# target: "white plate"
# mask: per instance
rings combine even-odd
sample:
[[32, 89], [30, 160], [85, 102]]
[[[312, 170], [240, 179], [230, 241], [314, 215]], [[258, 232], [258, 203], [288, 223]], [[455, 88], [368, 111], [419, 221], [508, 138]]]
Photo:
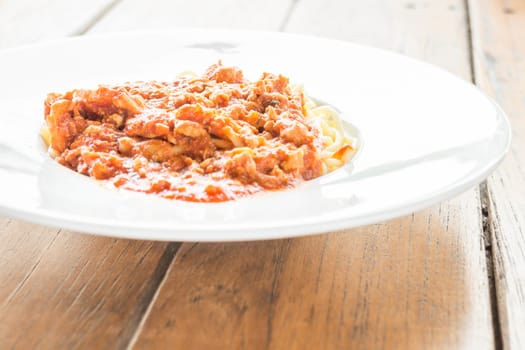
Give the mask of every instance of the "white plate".
[[[481, 182], [498, 164], [509, 147], [510, 126], [502, 111], [473, 86], [437, 68], [392, 53], [332, 40], [276, 33], [191, 30], [127, 33], [69, 39], [1, 52], [0, 58], [0, 212], [34, 222], [85, 232], [129, 238], [186, 241], [224, 241], [280, 238], [323, 232], [374, 223], [413, 212], [458, 194]], [[239, 65], [250, 78], [255, 78], [263, 71], [281, 73], [304, 85], [309, 94], [335, 106], [343, 112], [343, 116], [361, 130], [365, 145], [353, 169], [346, 167], [293, 190], [259, 195], [232, 202], [208, 204], [173, 201], [137, 193], [112, 190], [57, 164], [45, 154], [38, 132], [43, 122], [43, 100], [48, 92], [142, 79], [170, 80], [183, 70], [201, 71], [219, 59], [228, 65]]]

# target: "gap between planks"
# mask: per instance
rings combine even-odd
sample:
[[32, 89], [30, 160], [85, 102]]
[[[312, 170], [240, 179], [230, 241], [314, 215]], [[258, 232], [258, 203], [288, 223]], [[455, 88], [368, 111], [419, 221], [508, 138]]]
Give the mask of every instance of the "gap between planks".
[[154, 303], [162, 286], [166, 279], [167, 272], [172, 265], [179, 250], [182, 244], [181, 242], [170, 242], [159, 260], [144, 296], [140, 303], [141, 306], [135, 316], [131, 321], [126, 328], [126, 331], [123, 336], [123, 344], [126, 344], [124, 348], [129, 349], [133, 346]]
[[490, 302], [492, 319], [494, 338], [494, 346], [496, 350], [503, 349], [502, 327], [499, 315], [499, 310], [497, 298], [497, 285], [495, 277], [496, 273], [495, 269], [494, 234], [491, 229], [492, 215], [489, 203], [490, 199], [486, 180], [479, 186], [480, 192], [480, 196], [482, 216], [482, 225], [483, 231], [482, 236], [485, 252], [485, 257], [487, 276], [488, 281]]
[[[503, 349], [502, 327], [499, 314], [499, 308], [497, 298], [497, 286], [495, 278], [496, 274], [495, 268], [494, 235], [491, 228], [492, 214], [490, 209], [487, 182], [485, 179], [479, 186], [480, 200], [482, 223], [482, 241], [485, 252], [485, 259], [491, 311], [492, 325], [494, 337], [494, 347], [496, 350]], [[474, 60], [473, 31], [471, 20], [471, 9], [470, 0], [464, 0], [467, 34], [468, 54], [470, 70], [470, 79], [473, 84], [477, 85], [476, 69]]]
[[83, 27], [79, 29], [72, 33], [72, 36], [80, 36], [85, 34], [96, 24], [111, 11], [114, 7], [118, 5], [122, 0], [115, 0], [110, 2], [104, 7]]
[[284, 16], [281, 24], [279, 27], [278, 31], [283, 32], [285, 29], [293, 12], [296, 7], [297, 3], [301, 0], [292, 0]]

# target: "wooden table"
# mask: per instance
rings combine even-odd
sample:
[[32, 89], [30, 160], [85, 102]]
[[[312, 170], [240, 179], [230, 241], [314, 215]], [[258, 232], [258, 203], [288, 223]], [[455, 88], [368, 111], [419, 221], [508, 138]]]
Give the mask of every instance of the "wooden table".
[[499, 102], [511, 118], [514, 138], [512, 149], [499, 169], [484, 184], [440, 205], [389, 222], [312, 237], [262, 242], [215, 244], [137, 241], [91, 236], [0, 217], [0, 349], [66, 348], [253, 349], [449, 349], [525, 349], [525, 2], [521, 0], [364, 0], [267, 0], [263, 1], [233, 0], [159, 0], [151, 1], [129, 0], [54, 1], [0, 0], [0, 49], [57, 37], [134, 29], [171, 28], [183, 26], [236, 28], [305, 33], [352, 41], [389, 49], [432, 63], [473, 82]]

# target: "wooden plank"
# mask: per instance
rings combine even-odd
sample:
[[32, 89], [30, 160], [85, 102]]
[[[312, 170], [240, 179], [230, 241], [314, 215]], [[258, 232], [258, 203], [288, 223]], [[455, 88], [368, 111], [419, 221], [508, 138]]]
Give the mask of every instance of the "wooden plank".
[[[2, 283], [0, 298], [0, 348], [15, 348], [30, 349], [39, 347], [46, 348], [124, 348], [130, 340], [178, 247], [175, 243], [167, 245], [145, 241], [122, 240], [61, 232], [50, 234], [51, 242], [46, 242], [45, 249], [38, 253], [32, 266], [17, 263], [17, 259], [33, 255], [29, 250], [36, 250], [35, 245], [47, 239], [39, 237], [41, 228], [36, 226], [29, 232], [20, 232], [19, 224], [15, 222], [7, 227], [8, 232], [2, 232], [7, 241], [2, 240], [11, 250], [4, 256], [0, 276]], [[24, 274], [20, 279], [19, 272]]]
[[[174, 244], [119, 240], [82, 235], [31, 224], [0, 216], [0, 320], [0, 348], [71, 348], [75, 347], [98, 348], [108, 348], [123, 347], [128, 343], [177, 249], [178, 245]], [[29, 43], [40, 39], [64, 36], [84, 31], [86, 27], [111, 7], [113, 1], [97, 0], [88, 2], [54, 1], [38, 2], [19, 0], [0, 2], [0, 48]]]
[[99, 22], [94, 27], [90, 32], [103, 32], [142, 29], [166, 29], [179, 27], [232, 28], [242, 29], [275, 30], [282, 24], [286, 17], [287, 11], [291, 4], [291, 0], [242, 1], [238, 0], [223, 0], [219, 1], [201, 0], [188, 1], [184, 0], [158, 0], [146, 4], [141, 0], [125, 0], [120, 3], [106, 16]]
[[10, 0], [8, 1], [0, 1], [0, 49], [35, 42], [39, 40], [55, 38], [78, 34], [82, 32], [95, 20], [112, 7], [117, 0], [66, 1], [62, 0], [37, 1], [29, 0]]
[[492, 348], [486, 280], [479, 272], [484, 263], [483, 254], [472, 254], [473, 250], [482, 252], [481, 242], [471, 242], [478, 232], [474, 230], [480, 224], [464, 219], [462, 211], [479, 211], [479, 207], [466, 207], [465, 202], [475, 203], [463, 197], [434, 210], [384, 224], [329, 235], [281, 241], [227, 244], [205, 244], [185, 245], [177, 257], [136, 342], [136, 348], [205, 348], [215, 346], [219, 348], [421, 348]]
[[495, 259], [496, 286], [502, 331], [503, 344], [506, 349], [521, 349], [525, 348], [525, 206], [525, 83], [525, 2], [518, 0], [481, 0], [470, 2], [476, 80], [478, 85], [498, 102], [509, 116], [513, 130], [513, 138], [510, 151], [503, 163], [490, 178], [488, 183], [493, 244]]
[[382, 48], [398, 52], [433, 63], [459, 76], [469, 80], [470, 64], [466, 56], [468, 51], [465, 24], [465, 9], [463, 1], [457, 0], [452, 0], [433, 2], [419, 0], [397, 1], [369, 0], [364, 4], [359, 1], [344, 1], [332, 0], [315, 2], [310, 0], [305, 0], [298, 3], [286, 27], [287, 31], [297, 32], [330, 37]]
[[[492, 349], [494, 345], [491, 310], [482, 230], [480, 200], [477, 189], [428, 210], [383, 224], [329, 234], [296, 239], [266, 242], [183, 245], [170, 269], [143, 324], [132, 344], [137, 348], [280, 348], [436, 348]], [[430, 3], [426, 1], [326, 1], [305, 0], [297, 2], [285, 30], [358, 40], [389, 48], [437, 63], [467, 79], [470, 71], [465, 7], [461, 0]]]
[[465, 220], [463, 212], [480, 210], [468, 194], [434, 210], [384, 224], [321, 236], [270, 242], [184, 245], [170, 269], [151, 311], [135, 344], [137, 348], [163, 348], [168, 347], [189, 349], [210, 348], [288, 349], [395, 348], [459, 348], [474, 349], [493, 348], [486, 282], [480, 271], [484, 263], [481, 244], [476, 229], [480, 225], [472, 218]]

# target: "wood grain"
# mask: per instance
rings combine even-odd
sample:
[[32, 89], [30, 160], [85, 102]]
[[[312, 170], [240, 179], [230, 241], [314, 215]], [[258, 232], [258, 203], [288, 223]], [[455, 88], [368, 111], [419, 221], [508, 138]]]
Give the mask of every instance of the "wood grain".
[[476, 82], [479, 86], [499, 102], [511, 120], [513, 138], [510, 151], [503, 163], [490, 178], [488, 184], [490, 203], [491, 225], [493, 237], [493, 252], [495, 256], [496, 288], [502, 328], [503, 344], [506, 349], [525, 349], [525, 177], [524, 161], [525, 157], [525, 2], [518, 0], [480, 0], [470, 1]]
[[[94, 237], [44, 227], [0, 216], [0, 349], [17, 348], [26, 349], [37, 348], [121, 348], [127, 345], [176, 251], [178, 244], [157, 243]], [[36, 40], [63, 36], [84, 31], [88, 25], [106, 12], [114, 2], [101, 0], [76, 2], [58, 0], [42, 2], [18, 1], [0, 1], [0, 48], [29, 43]]]
[[483, 254], [472, 254], [483, 250], [481, 242], [476, 237], [478, 224], [464, 220], [462, 211], [480, 209], [466, 206], [464, 196], [439, 208], [384, 224], [321, 236], [270, 242], [184, 245], [170, 269], [153, 307], [135, 344], [137, 348], [175, 348], [194, 349], [207, 348], [286, 349], [397, 348], [401, 349], [492, 348], [490, 317], [484, 276], [478, 273], [484, 262]]
[[[170, 269], [132, 345], [138, 348], [282, 348], [436, 348], [492, 349], [494, 345], [490, 302], [481, 219], [480, 199], [477, 190], [472, 190], [462, 196], [428, 210], [379, 225], [307, 238], [267, 242], [183, 245]], [[466, 15], [463, 1], [432, 2], [422, 1], [355, 1], [349, 2], [304, 0], [295, 2], [287, 22], [283, 26], [286, 30], [360, 41], [385, 47], [436, 63], [470, 80]], [[124, 2], [109, 14], [118, 19], [121, 27], [126, 16], [117, 14], [128, 2]], [[243, 19], [241, 12], [227, 16]], [[150, 7], [148, 17], [157, 16]], [[188, 12], [191, 18], [198, 13]]]
[[401, 1], [367, 0], [364, 4], [359, 1], [347, 1], [331, 0], [321, 1], [303, 0], [298, 2], [286, 26], [287, 31], [303, 33], [330, 37], [382, 48], [405, 54], [432, 63], [470, 81], [470, 63], [468, 59], [468, 53], [465, 6], [463, 1], [459, 0], [434, 1], [412, 0]]
[[[143, 241], [118, 240], [64, 232], [55, 233], [42, 238], [46, 233], [39, 226], [31, 227], [31, 231], [20, 232], [20, 226], [28, 225], [13, 222], [6, 227], [7, 232], [2, 232], [1, 238], [11, 250], [2, 255], [2, 266], [0, 278], [3, 282], [0, 297], [0, 348], [11, 348], [31, 349], [39, 347], [52, 349], [61, 348], [104, 348], [111, 349], [125, 347], [131, 338], [178, 247], [174, 242], [168, 245]], [[44, 248], [40, 253], [30, 252], [40, 243], [44, 243]]]
[[119, 4], [90, 30], [91, 33], [138, 29], [166, 29], [180, 27], [192, 27], [244, 29], [274, 30], [280, 27], [286, 19], [287, 12], [292, 4], [293, 0], [267, 0], [263, 1], [235, 0], [223, 0], [219, 1], [203, 0], [188, 1], [184, 0], [158, 0], [147, 3], [141, 0], [123, 0]]
[[31, 43], [40, 40], [62, 37], [81, 33], [97, 19], [113, 6], [119, 0], [103, 0], [75, 1], [53, 0], [44, 1], [22, 0], [6, 0], [0, 2], [0, 49]]

